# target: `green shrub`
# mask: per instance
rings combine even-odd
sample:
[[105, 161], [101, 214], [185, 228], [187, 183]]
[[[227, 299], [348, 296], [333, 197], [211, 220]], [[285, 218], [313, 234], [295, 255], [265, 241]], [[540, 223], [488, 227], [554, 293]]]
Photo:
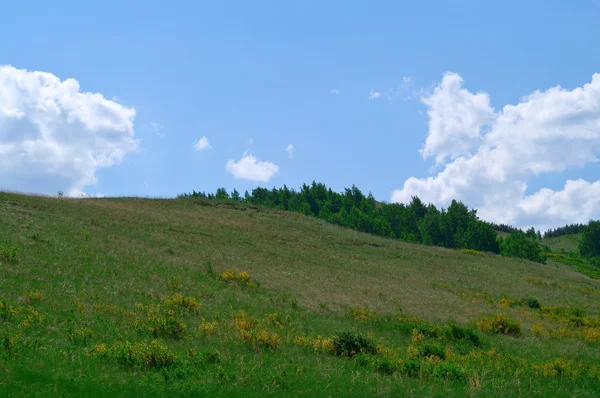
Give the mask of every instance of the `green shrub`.
[[481, 347], [483, 343], [480, 335], [476, 331], [471, 328], [461, 326], [453, 322], [444, 327], [443, 332], [446, 339], [450, 341], [458, 341], [462, 340], [470, 343], [477, 347]]
[[12, 318], [15, 313], [16, 315], [16, 310], [9, 304], [4, 300], [0, 300], [0, 321], [10, 321]]
[[204, 352], [200, 355], [200, 359], [202, 363], [213, 364], [215, 364], [220, 362], [220, 355], [219, 351], [215, 350], [211, 350], [209, 351]]
[[1, 260], [7, 263], [17, 263], [20, 252], [20, 246], [17, 244], [5, 244], [0, 246], [0, 260]]
[[149, 343], [145, 342], [135, 343], [130, 343], [129, 341], [121, 342], [120, 341], [114, 342], [112, 346], [108, 348], [103, 344], [98, 345], [87, 351], [88, 355], [101, 357], [115, 362], [125, 367], [132, 368], [167, 368], [177, 363], [177, 357], [165, 344], [157, 340], [154, 340]]
[[149, 320], [148, 329], [152, 334], [155, 338], [162, 337], [168, 337], [176, 339], [182, 339], [187, 327], [185, 323], [175, 318], [169, 317], [164, 318], [158, 317], [154, 317]]
[[377, 351], [375, 343], [368, 338], [359, 333], [348, 331], [337, 334], [333, 339], [334, 351], [336, 355], [341, 356], [352, 357], [358, 354], [369, 354], [376, 355]]
[[91, 340], [92, 336], [92, 330], [88, 328], [83, 328], [79, 329], [71, 329], [67, 335], [67, 339], [72, 343], [78, 345], [85, 345]]
[[411, 377], [418, 377], [420, 373], [421, 365], [419, 361], [415, 360], [406, 360], [401, 362], [400, 361], [398, 368], [398, 372], [403, 375]]
[[501, 245], [501, 256], [522, 258], [541, 263], [546, 263], [546, 258], [542, 252], [542, 248], [539, 242], [529, 238], [521, 231], [510, 233], [508, 237], [502, 240]]
[[436, 357], [442, 360], [446, 358], [445, 348], [439, 345], [430, 343], [425, 343], [419, 345], [412, 349], [413, 354], [411, 359], [416, 359], [416, 357], [428, 358], [429, 357]]
[[461, 380], [465, 379], [465, 371], [457, 365], [445, 363], [437, 363], [431, 370], [431, 375], [434, 377], [447, 380]]
[[482, 317], [476, 321], [476, 325], [478, 329], [486, 333], [505, 334], [503, 335], [521, 336], [521, 323], [518, 321], [513, 319], [502, 313], [499, 313], [489, 317]]
[[221, 358], [219, 350], [214, 349], [205, 351], [197, 355], [195, 351], [188, 347], [188, 357], [191, 358], [194, 364], [216, 364], [220, 363]]
[[534, 309], [538, 309], [541, 308], [541, 305], [537, 299], [529, 297], [530, 298], [525, 298], [521, 300], [522, 303], [530, 308]]

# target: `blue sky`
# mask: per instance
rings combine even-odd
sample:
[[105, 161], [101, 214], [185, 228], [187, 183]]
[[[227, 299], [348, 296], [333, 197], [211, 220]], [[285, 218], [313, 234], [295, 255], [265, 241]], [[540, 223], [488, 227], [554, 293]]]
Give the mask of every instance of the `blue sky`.
[[[27, 71], [19, 81], [13, 70], [5, 71], [4, 85], [27, 79], [32, 71], [45, 71], [62, 81], [76, 79], [81, 93], [98, 93], [122, 107], [135, 110], [135, 118], [116, 112], [124, 121], [117, 130], [124, 134], [115, 145], [108, 130], [103, 132], [102, 142], [90, 139], [43, 162], [35, 155], [0, 174], [0, 188], [52, 194], [59, 190], [108, 195], [171, 196], [194, 189], [212, 191], [221, 186], [243, 190], [261, 186], [300, 186], [303, 182], [321, 181], [338, 191], [353, 184], [383, 200], [403, 200], [416, 193], [443, 207], [451, 194], [482, 210], [487, 219], [546, 226], [598, 216], [599, 204], [593, 200], [600, 170], [592, 155], [568, 162], [562, 167], [533, 171], [526, 175], [505, 174], [526, 185], [525, 191], [509, 197], [514, 212], [500, 214], [502, 199], [462, 190], [439, 177], [445, 193], [422, 182], [435, 176], [459, 157], [475, 157], [475, 151], [456, 151], [436, 166], [436, 157], [463, 134], [451, 129], [431, 130], [432, 115], [465, 121], [450, 93], [444, 109], [426, 104], [451, 71], [458, 77], [460, 87], [471, 94], [484, 93], [497, 115], [509, 104], [517, 105], [535, 90], [544, 92], [558, 85], [569, 91], [585, 85], [600, 68], [596, 39], [600, 36], [600, 5], [593, 1], [409, 1], [279, 2], [104, 1], [91, 5], [78, 1], [28, 2], [7, 0], [0, 7], [0, 64]], [[277, 172], [265, 182], [249, 181], [225, 168], [229, 160], [237, 162], [246, 154], [277, 166]], [[84, 166], [68, 163], [73, 154], [91, 147], [91, 152], [114, 155], [113, 161]], [[22, 91], [14, 90], [17, 100], [9, 102], [5, 91], [5, 108], [28, 115]], [[445, 137], [425, 159], [420, 152], [428, 136]], [[583, 179], [592, 185], [567, 192], [566, 180]], [[472, 130], [483, 136], [496, 119], [484, 119]], [[205, 136], [211, 148], [197, 152], [192, 145]], [[554, 148], [564, 147], [570, 128], [564, 128]], [[93, 124], [81, 121], [81, 134], [94, 134]], [[91, 107], [99, 121], [110, 112]], [[482, 111], [467, 101], [467, 115]], [[26, 128], [17, 126], [12, 134], [26, 134]], [[39, 126], [44, 117], [37, 115], [31, 125]], [[590, 136], [577, 143], [590, 148]], [[29, 178], [39, 166], [41, 178]], [[469, 184], [481, 183], [481, 175], [470, 180]], [[294, 149], [291, 159], [286, 149], [291, 143]], [[534, 195], [546, 187], [553, 193]], [[586, 124], [582, 137], [594, 129]], [[131, 129], [124, 127], [127, 120], [134, 120]], [[600, 101], [591, 112], [599, 115]], [[423, 183], [408, 184], [410, 177]]]

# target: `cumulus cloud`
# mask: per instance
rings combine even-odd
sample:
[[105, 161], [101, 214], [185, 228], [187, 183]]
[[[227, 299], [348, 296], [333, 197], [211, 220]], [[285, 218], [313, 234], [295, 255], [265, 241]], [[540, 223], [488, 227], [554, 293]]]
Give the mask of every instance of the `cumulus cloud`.
[[229, 160], [224, 168], [237, 179], [243, 179], [258, 182], [268, 182], [279, 170], [278, 166], [269, 161], [260, 161], [255, 157], [245, 153], [239, 161]]
[[600, 212], [600, 181], [568, 180], [560, 192], [545, 188], [531, 194], [526, 194], [527, 183], [542, 173], [556, 173], [598, 161], [597, 155], [600, 151], [600, 74], [595, 74], [590, 82], [572, 90], [557, 87], [531, 93], [515, 105], [507, 105], [497, 112], [490, 106], [489, 94], [473, 93], [464, 88], [462, 78], [454, 73], [447, 73], [432, 94], [422, 97], [422, 102], [428, 106], [429, 132], [421, 153], [424, 158], [433, 157], [444, 167], [437, 175], [426, 178], [409, 177], [402, 188], [393, 192], [392, 201], [407, 202], [413, 194], [437, 205], [447, 206], [452, 199], [458, 199], [479, 210], [478, 214], [484, 219], [525, 227], [532, 225], [544, 229], [574, 222], [587, 222], [590, 217], [598, 217]]
[[372, 100], [380, 98], [382, 96], [381, 92], [370, 91], [368, 98], [370, 100]]
[[341, 94], [340, 93], [340, 90], [336, 89], [331, 89], [330, 92], [330, 94], [337, 95]]
[[288, 155], [291, 159], [293, 156], [294, 148], [293, 144], [289, 144], [286, 149], [287, 153], [288, 151]]
[[62, 81], [51, 73], [25, 70], [5, 65], [0, 67], [0, 188], [4, 189], [48, 194], [63, 191], [70, 196], [82, 193], [85, 187], [96, 184], [96, 170], [117, 165], [122, 162], [126, 155], [138, 149], [139, 143], [134, 134], [135, 110], [105, 98], [101, 93], [81, 92], [78, 80], [68, 79]]
[[472, 147], [480, 144], [481, 128], [491, 122], [494, 117], [494, 112], [490, 104], [489, 96], [485, 93], [472, 94], [462, 87], [464, 81], [457, 73], [445, 73], [441, 83], [431, 95], [422, 98], [422, 102], [428, 106], [429, 126], [429, 134], [421, 151], [423, 157], [435, 156], [436, 162], [441, 163], [448, 157], [453, 158], [469, 154]]
[[200, 139], [193, 143], [193, 146], [194, 150], [199, 151], [204, 151], [212, 148], [208, 139], [206, 136], [204, 136], [200, 138]]

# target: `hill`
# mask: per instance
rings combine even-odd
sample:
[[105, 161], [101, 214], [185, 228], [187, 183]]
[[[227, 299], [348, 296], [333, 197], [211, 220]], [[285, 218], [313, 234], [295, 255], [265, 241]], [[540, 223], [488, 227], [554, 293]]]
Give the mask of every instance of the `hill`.
[[360, 233], [295, 213], [281, 212], [246, 204], [205, 200], [111, 199], [57, 199], [0, 193], [0, 375], [0, 393], [4, 396], [60, 395], [69, 396], [266, 396], [369, 396], [562, 395], [597, 396], [600, 392], [600, 301], [600, 282], [551, 260], [544, 264], [486, 254], [417, 245]]
[[570, 234], [553, 237], [545, 238], [543, 239], [543, 243], [547, 245], [551, 248], [553, 252], [562, 253], [566, 253], [571, 252], [579, 253], [579, 249], [578, 245], [581, 238], [581, 232], [576, 234]]

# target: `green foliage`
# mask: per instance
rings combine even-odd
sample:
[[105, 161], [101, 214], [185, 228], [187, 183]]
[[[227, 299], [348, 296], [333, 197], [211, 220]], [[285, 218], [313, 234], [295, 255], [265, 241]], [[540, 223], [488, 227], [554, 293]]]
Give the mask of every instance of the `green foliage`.
[[415, 347], [414, 354], [417, 357], [428, 358], [433, 356], [443, 360], [446, 358], [445, 349], [443, 346], [437, 344], [431, 343], [422, 343]]
[[579, 249], [582, 256], [590, 258], [595, 257], [600, 257], [600, 221], [590, 221], [588, 225], [584, 228], [579, 245]]
[[151, 319], [148, 326], [150, 331], [154, 337], [169, 337], [175, 339], [182, 339], [187, 327], [185, 323], [178, 319], [169, 316], [164, 318], [159, 317], [155, 317]]
[[473, 345], [477, 347], [482, 347], [483, 343], [481, 336], [477, 332], [471, 328], [462, 326], [454, 322], [451, 322], [443, 328], [443, 334], [445, 338], [449, 341], [466, 341]]
[[158, 340], [153, 340], [149, 343], [145, 342], [136, 343], [116, 341], [108, 348], [102, 344], [94, 347], [88, 351], [88, 355], [101, 357], [115, 362], [125, 367], [132, 368], [165, 368], [175, 365], [178, 360], [177, 356], [162, 342]]
[[473, 250], [484, 252], [500, 253], [500, 248], [496, 232], [490, 224], [480, 221], [469, 221], [466, 231], [461, 238], [461, 246]]
[[374, 355], [378, 353], [374, 342], [362, 334], [350, 331], [342, 332], [335, 336], [333, 340], [334, 350], [335, 354], [339, 356], [352, 357], [358, 354], [369, 354]]
[[495, 334], [500, 334], [516, 336], [521, 336], [521, 323], [503, 313], [499, 313], [492, 316], [479, 318], [476, 322], [477, 328], [486, 333]]
[[522, 232], [514, 232], [500, 242], [501, 252], [502, 256], [523, 258], [540, 263], [545, 263], [546, 259], [542, 251], [542, 248], [539, 242], [528, 237]]
[[67, 339], [72, 343], [78, 345], [86, 345], [91, 339], [93, 334], [91, 329], [87, 328], [77, 328], [75, 329], [71, 329], [67, 335]]
[[434, 377], [447, 380], [462, 380], [466, 378], [464, 369], [454, 364], [440, 363], [436, 365], [431, 369], [431, 375]]
[[19, 244], [0, 244], [0, 260], [9, 263], [17, 263], [19, 255], [21, 250]]
[[586, 224], [570, 224], [565, 226], [554, 229], [550, 229], [543, 234], [544, 239], [559, 236], [576, 234], [582, 232], [586, 228]]
[[537, 299], [529, 297], [530, 298], [525, 298], [521, 300], [522, 303], [530, 308], [534, 309], [538, 309], [541, 308], [541, 305]]
[[453, 248], [461, 248], [500, 254], [500, 249], [494, 225], [478, 220], [475, 210], [470, 210], [464, 203], [454, 200], [447, 209], [439, 210], [431, 204], [427, 205], [414, 195], [409, 204], [396, 204], [378, 203], [371, 194], [365, 196], [355, 185], [341, 193], [335, 193], [323, 184], [314, 182], [310, 185], [304, 184], [298, 192], [285, 186], [280, 189], [255, 188], [250, 195], [247, 191], [243, 200], [235, 190], [230, 197], [224, 188], [219, 188], [214, 195], [194, 191], [189, 194], [181, 194], [178, 198], [203, 198], [224, 200], [229, 199], [272, 208], [296, 212], [309, 216], [313, 216], [334, 224], [379, 236], [411, 242]]
[[230, 199], [229, 194], [228, 194], [226, 189], [224, 188], [218, 188], [215, 194], [215, 199], [222, 200]]

